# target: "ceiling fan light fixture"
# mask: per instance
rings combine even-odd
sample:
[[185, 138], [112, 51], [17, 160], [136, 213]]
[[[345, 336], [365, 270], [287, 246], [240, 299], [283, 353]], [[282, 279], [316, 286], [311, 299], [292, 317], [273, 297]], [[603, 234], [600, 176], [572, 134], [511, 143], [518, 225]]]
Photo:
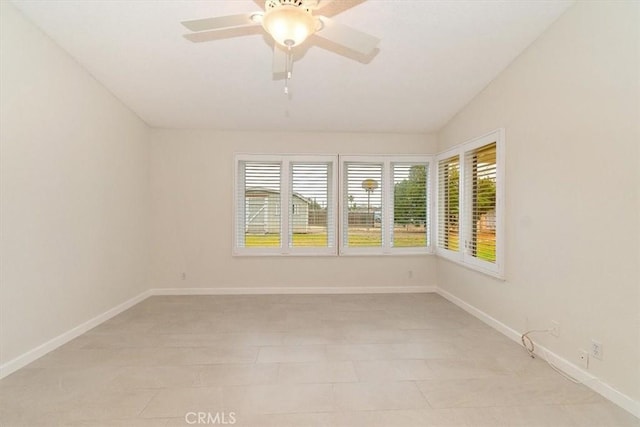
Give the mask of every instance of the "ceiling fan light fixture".
[[306, 9], [299, 7], [284, 5], [270, 10], [265, 13], [262, 20], [262, 24], [264, 28], [274, 39], [278, 43], [286, 47], [291, 47], [299, 45], [309, 36], [315, 32], [317, 25], [315, 19]]

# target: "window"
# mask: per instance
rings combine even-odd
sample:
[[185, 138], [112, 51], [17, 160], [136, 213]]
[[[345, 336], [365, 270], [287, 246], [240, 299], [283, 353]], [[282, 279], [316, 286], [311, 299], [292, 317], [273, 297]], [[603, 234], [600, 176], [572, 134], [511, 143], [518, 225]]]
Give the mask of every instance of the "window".
[[292, 213], [289, 222], [290, 234], [293, 238], [290, 245], [295, 248], [335, 248], [335, 223], [334, 219], [335, 213], [332, 187], [333, 175], [333, 161], [325, 162], [293, 161], [290, 165], [292, 187], [291, 198]]
[[459, 249], [459, 185], [460, 181], [459, 177], [460, 165], [459, 156], [455, 155], [438, 161], [438, 235], [437, 248], [443, 250], [457, 252]]
[[344, 254], [375, 254], [426, 253], [430, 251], [429, 227], [429, 208], [430, 158], [423, 156], [346, 156], [341, 158], [342, 176], [342, 236], [340, 252]]
[[397, 248], [425, 248], [429, 246], [428, 190], [429, 163], [397, 163], [392, 163], [393, 183], [393, 210], [392, 247]]
[[281, 221], [279, 209], [281, 202], [281, 162], [248, 161], [242, 163], [242, 182], [241, 191], [244, 198], [243, 232], [238, 235], [239, 243], [246, 247], [267, 248], [279, 247], [281, 242]]
[[381, 248], [383, 244], [382, 237], [382, 211], [383, 207], [382, 186], [382, 179], [383, 163], [355, 162], [346, 162], [344, 166], [345, 172], [344, 186], [346, 199], [343, 204], [344, 243], [344, 247], [375, 248]]
[[[319, 254], [336, 254], [335, 233], [335, 211], [336, 178], [334, 172], [335, 156], [310, 156], [236, 155], [235, 227], [234, 253], [242, 255]], [[281, 210], [281, 206], [289, 207]]]
[[503, 130], [498, 130], [449, 150], [438, 157], [437, 190], [437, 240], [436, 251], [439, 255], [482, 271], [499, 277], [503, 276], [503, 258], [504, 246], [503, 225], [504, 217], [503, 196], [504, 186], [502, 177], [503, 173]]
[[468, 217], [465, 223], [468, 228], [465, 241], [466, 253], [470, 257], [495, 263], [496, 257], [496, 166], [497, 156], [496, 143], [495, 142], [467, 152], [465, 158], [466, 171], [465, 182], [467, 205], [466, 213]]
[[502, 277], [504, 266], [503, 130], [498, 130], [443, 152], [436, 157], [409, 155], [404, 156], [256, 155], [235, 155], [236, 166], [234, 230], [234, 255], [380, 255], [432, 253], [434, 248], [438, 255], [494, 276]]

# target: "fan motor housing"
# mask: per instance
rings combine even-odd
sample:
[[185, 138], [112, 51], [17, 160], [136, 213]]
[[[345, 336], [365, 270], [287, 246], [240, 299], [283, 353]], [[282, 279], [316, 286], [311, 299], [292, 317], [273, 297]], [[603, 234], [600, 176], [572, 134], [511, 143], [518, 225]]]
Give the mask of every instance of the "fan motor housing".
[[312, 11], [308, 8], [304, 7], [305, 1], [303, 0], [267, 0], [265, 3], [265, 12], [283, 6], [292, 6], [297, 8], [299, 7], [303, 9], [309, 13]]

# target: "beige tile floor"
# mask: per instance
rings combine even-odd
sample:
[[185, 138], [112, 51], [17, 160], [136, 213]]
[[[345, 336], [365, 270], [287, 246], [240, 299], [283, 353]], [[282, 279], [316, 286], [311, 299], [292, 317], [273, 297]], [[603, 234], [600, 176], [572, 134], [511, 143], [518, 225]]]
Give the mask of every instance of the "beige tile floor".
[[640, 421], [581, 385], [572, 384], [548, 367], [543, 361], [529, 358], [522, 348], [434, 293], [409, 295], [305, 295], [152, 297], [0, 381], [0, 426], [172, 426], [195, 425], [199, 411], [205, 415], [203, 422], [244, 426], [640, 426]]

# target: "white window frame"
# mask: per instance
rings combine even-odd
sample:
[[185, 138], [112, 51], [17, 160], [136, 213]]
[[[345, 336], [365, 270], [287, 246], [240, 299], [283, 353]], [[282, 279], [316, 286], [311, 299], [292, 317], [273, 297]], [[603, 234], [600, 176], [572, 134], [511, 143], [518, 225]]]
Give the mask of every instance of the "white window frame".
[[[435, 181], [434, 202], [435, 206], [434, 213], [434, 218], [432, 232], [433, 232], [435, 253], [441, 257], [452, 260], [457, 261], [462, 250], [461, 242], [462, 242], [461, 234], [462, 210], [461, 200], [462, 190], [462, 160], [460, 156], [460, 151], [459, 146], [441, 153], [437, 155], [435, 163]], [[459, 163], [458, 200], [459, 200], [458, 213], [458, 251], [447, 249], [439, 246], [440, 236], [439, 223], [440, 225], [440, 207], [438, 204], [440, 200], [440, 195], [442, 188], [439, 170], [440, 161], [449, 159], [453, 157], [458, 157]]]
[[[504, 179], [505, 173], [505, 162], [504, 129], [501, 128], [458, 145], [437, 155], [435, 163], [436, 169], [440, 161], [458, 155], [460, 160], [459, 185], [459, 251], [452, 251], [438, 247], [437, 242], [435, 248], [435, 253], [444, 258], [489, 275], [504, 279], [504, 265], [505, 243], [504, 227], [505, 217], [504, 211], [505, 189]], [[472, 206], [470, 190], [466, 188], [467, 176], [471, 171], [467, 163], [466, 154], [494, 142], [496, 143], [496, 256], [495, 263], [480, 259], [470, 254], [466, 247], [465, 242], [469, 240], [472, 227], [470, 223]], [[433, 228], [434, 242], [439, 241], [438, 217], [439, 211], [437, 207], [433, 210], [435, 218]], [[439, 174], [436, 173], [435, 194], [434, 201], [438, 202], [441, 189]]]
[[[498, 129], [435, 155], [339, 155], [241, 154], [234, 155], [233, 238], [233, 254], [238, 256], [331, 255], [401, 255], [434, 254], [480, 272], [499, 278], [504, 278], [505, 241], [505, 179], [505, 162], [504, 129]], [[280, 200], [281, 212], [289, 212], [292, 191], [291, 176], [291, 164], [297, 162], [325, 162], [331, 164], [330, 189], [333, 220], [328, 218], [329, 247], [293, 247], [289, 230], [289, 215], [281, 216], [280, 225], [281, 246], [271, 248], [245, 247], [239, 244], [238, 226], [243, 226], [244, 199], [238, 189], [245, 185], [239, 174], [239, 166], [243, 161], [276, 162], [281, 164]], [[495, 263], [482, 260], [466, 251], [465, 243], [470, 237], [470, 211], [469, 192], [465, 187], [467, 174], [471, 172], [467, 164], [466, 153], [496, 142], [496, 258]], [[348, 162], [380, 163], [382, 167], [382, 181], [381, 186], [383, 205], [381, 222], [382, 247], [347, 247], [346, 240], [348, 205], [345, 192], [346, 166]], [[392, 167], [393, 163], [410, 164], [427, 164], [429, 169], [427, 187], [427, 247], [393, 247], [393, 199], [394, 184]], [[440, 186], [438, 169], [439, 161], [457, 155], [460, 161], [459, 180], [459, 252], [438, 248], [438, 234], [439, 212], [438, 205]]]
[[[431, 221], [433, 209], [432, 187], [434, 164], [434, 156], [424, 155], [340, 155], [340, 183], [339, 188], [340, 212], [339, 255], [402, 255], [433, 254], [433, 237]], [[381, 185], [382, 197], [381, 227], [382, 243], [381, 247], [349, 247], [347, 243], [348, 221], [348, 204], [345, 184], [347, 179], [346, 163], [382, 163], [382, 181]], [[393, 189], [394, 184], [392, 167], [393, 163], [418, 164], [428, 164], [427, 188], [426, 192], [427, 196], [426, 229], [428, 245], [423, 247], [393, 247], [393, 217], [394, 207], [393, 202], [394, 198]]]
[[[337, 216], [339, 215], [338, 204], [338, 157], [334, 155], [314, 155], [234, 154], [233, 218], [233, 255], [240, 256], [278, 256], [287, 255], [294, 256], [298, 255], [307, 256], [334, 256], [338, 253]], [[269, 162], [280, 163], [280, 247], [249, 247], [239, 244], [240, 235], [239, 230], [241, 226], [244, 230], [244, 197], [239, 189], [244, 187], [243, 177], [240, 176], [240, 166], [241, 162]], [[291, 163], [327, 163], [331, 165], [331, 172], [328, 178], [331, 212], [334, 218], [327, 218], [328, 246], [324, 247], [293, 247], [292, 242], [292, 233], [290, 233], [290, 206], [292, 190], [291, 169]], [[334, 227], [330, 226], [333, 221]]]

